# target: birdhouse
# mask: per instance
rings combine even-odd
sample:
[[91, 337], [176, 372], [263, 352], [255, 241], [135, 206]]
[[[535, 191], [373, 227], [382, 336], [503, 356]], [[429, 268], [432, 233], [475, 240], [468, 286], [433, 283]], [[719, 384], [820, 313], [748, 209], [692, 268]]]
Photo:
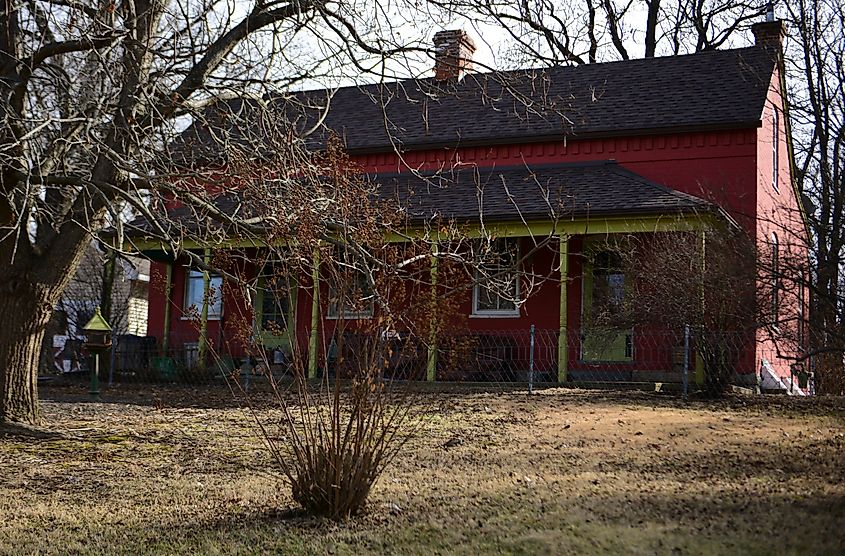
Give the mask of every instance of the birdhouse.
[[95, 311], [95, 314], [83, 328], [86, 338], [85, 347], [89, 349], [100, 349], [110, 347], [112, 343], [112, 329], [102, 315], [98, 306]]

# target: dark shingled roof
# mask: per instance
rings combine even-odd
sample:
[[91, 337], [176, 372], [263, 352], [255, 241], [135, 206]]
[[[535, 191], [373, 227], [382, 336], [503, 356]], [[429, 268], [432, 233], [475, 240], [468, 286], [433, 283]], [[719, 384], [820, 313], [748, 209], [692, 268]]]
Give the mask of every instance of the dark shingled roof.
[[495, 168], [467, 168], [439, 174], [417, 175], [410, 173], [378, 175], [382, 198], [394, 198], [413, 223], [438, 217], [463, 223], [479, 221], [482, 216], [485, 222], [582, 218], [592, 216], [672, 214], [713, 210], [713, 205], [696, 197], [664, 187], [625, 169], [612, 161], [593, 162]]
[[[462, 224], [484, 222], [489, 223], [524, 220], [529, 221], [634, 215], [666, 215], [715, 210], [715, 206], [699, 198], [664, 187], [621, 167], [613, 161], [590, 162], [494, 168], [467, 167], [446, 172], [425, 174], [411, 173], [373, 175], [369, 178], [377, 183], [379, 200], [394, 206], [412, 226], [435, 219]], [[220, 228], [219, 224], [212, 223], [202, 211], [197, 214], [183, 207], [168, 211], [168, 221], [185, 232]], [[213, 203], [225, 214], [238, 214], [241, 218], [255, 216], [255, 211], [234, 193], [217, 197]], [[149, 223], [142, 217], [129, 224], [130, 235], [136, 236], [154, 232]]]
[[[342, 136], [350, 150], [391, 148], [388, 131], [405, 147], [435, 145], [473, 144], [567, 136], [608, 135], [675, 128], [756, 126], [760, 119], [775, 62], [774, 51], [759, 46], [740, 49], [704, 52], [696, 54], [554, 68], [543, 70], [466, 75], [459, 83], [446, 86], [432, 79], [338, 89], [334, 95], [324, 125]], [[325, 101], [325, 93], [310, 92], [302, 94], [313, 102]]]
[[[685, 55], [521, 71], [469, 74], [457, 83], [423, 79], [336, 89], [328, 102], [326, 90], [307, 91], [269, 101], [276, 114], [260, 116], [254, 101], [236, 100], [218, 104], [216, 121], [223, 130], [216, 131], [217, 141], [212, 141], [209, 129], [199, 125], [188, 128], [177, 145], [177, 149], [203, 147], [192, 155], [207, 159], [211, 143], [259, 142], [269, 125], [279, 125], [286, 120], [301, 128], [311, 127], [322, 112], [312, 107], [331, 105], [319, 131], [310, 138], [313, 146], [320, 146], [329, 130], [340, 134], [350, 151], [392, 150], [394, 143], [403, 148], [416, 148], [546, 140], [557, 138], [618, 135], [668, 130], [732, 128], [758, 126], [775, 62], [775, 50], [756, 46], [740, 49], [711, 51]], [[312, 106], [303, 117], [300, 105]]]

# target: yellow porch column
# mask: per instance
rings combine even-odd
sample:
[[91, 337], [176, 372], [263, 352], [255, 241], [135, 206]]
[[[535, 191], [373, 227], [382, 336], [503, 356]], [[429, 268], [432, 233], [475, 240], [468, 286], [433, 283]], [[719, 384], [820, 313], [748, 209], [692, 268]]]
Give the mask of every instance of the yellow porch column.
[[319, 316], [320, 312], [319, 301], [319, 278], [320, 254], [319, 248], [314, 251], [312, 267], [312, 296], [311, 319], [311, 327], [309, 341], [308, 379], [315, 379], [317, 375], [317, 366], [319, 338]]
[[436, 380], [437, 360], [437, 336], [439, 315], [437, 309], [437, 293], [438, 253], [437, 244], [433, 242], [430, 272], [430, 281], [431, 285], [430, 298], [430, 312], [431, 316], [427, 357], [427, 370], [426, 379], [431, 382]]
[[[204, 368], [206, 364], [206, 355], [208, 344], [208, 325], [209, 305], [210, 283], [210, 274], [207, 269], [203, 269], [203, 299], [200, 317], [200, 327], [198, 343], [198, 364], [200, 368]], [[205, 249], [203, 261], [206, 266], [210, 264], [210, 250]]]
[[166, 357], [169, 355], [170, 335], [171, 331], [172, 311], [172, 289], [173, 267], [173, 262], [166, 262], [165, 289], [165, 299], [163, 332], [162, 345], [162, 355]]
[[569, 262], [568, 258], [569, 252], [569, 236], [561, 235], [559, 239], [560, 284], [560, 292], [558, 354], [558, 383], [564, 383], [567, 379], [569, 355], [568, 350], [567, 306], [568, 300], [568, 274]]

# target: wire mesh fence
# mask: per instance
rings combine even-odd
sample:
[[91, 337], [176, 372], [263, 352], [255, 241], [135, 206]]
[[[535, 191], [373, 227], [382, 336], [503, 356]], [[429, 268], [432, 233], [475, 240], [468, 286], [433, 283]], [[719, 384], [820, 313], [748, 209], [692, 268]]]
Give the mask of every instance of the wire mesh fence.
[[[509, 386], [530, 389], [551, 385], [578, 387], [635, 388], [675, 392], [686, 396], [697, 393], [716, 394], [738, 387], [798, 395], [813, 394], [811, 367], [784, 358], [773, 343], [761, 340], [755, 333], [704, 333], [691, 326], [681, 330], [615, 329], [568, 330], [561, 336], [560, 330], [531, 327], [516, 329], [459, 331], [426, 338], [399, 332], [366, 333], [347, 331], [332, 338], [319, 358], [317, 377], [349, 378], [363, 366], [376, 367], [385, 379], [413, 382], [474, 383]], [[167, 351], [152, 337], [119, 336], [110, 352], [101, 354], [100, 379], [101, 383], [163, 383], [214, 384], [233, 377], [250, 384], [271, 376], [278, 379], [293, 375], [293, 355], [283, 347], [269, 348], [249, 353], [226, 346], [203, 345], [194, 338], [182, 341], [172, 337]], [[92, 372], [91, 354], [77, 348], [66, 356], [75, 358], [72, 364], [52, 364], [52, 369], [72, 369], [64, 376], [76, 376], [83, 380]]]

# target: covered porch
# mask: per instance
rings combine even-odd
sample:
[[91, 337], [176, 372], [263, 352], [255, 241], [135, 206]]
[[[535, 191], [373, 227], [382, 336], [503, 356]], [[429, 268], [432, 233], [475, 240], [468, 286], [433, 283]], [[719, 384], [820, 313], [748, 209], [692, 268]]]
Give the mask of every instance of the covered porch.
[[[394, 353], [407, 351], [398, 374], [414, 380], [483, 380], [498, 381], [519, 380], [534, 369], [547, 380], [563, 383], [594, 377], [609, 381], [680, 381], [678, 349], [683, 346], [683, 331], [640, 326], [597, 327], [588, 318], [596, 306], [624, 296], [630, 285], [614, 265], [614, 245], [627, 238], [669, 233], [694, 234], [704, 242], [706, 230], [725, 225], [723, 212], [710, 203], [651, 182], [609, 161], [513, 168], [453, 170], [444, 174], [422, 176], [410, 173], [376, 176], [381, 197], [394, 200], [405, 220], [404, 229], [385, 230], [384, 244], [424, 247], [413, 259], [420, 276], [415, 297], [429, 299], [425, 325], [410, 332], [380, 324], [384, 315], [372, 301], [373, 291], [352, 308], [339, 311], [319, 248], [309, 255], [311, 262], [285, 278], [289, 288], [279, 297], [268, 286], [280, 273], [266, 264], [244, 265], [252, 290], [237, 289], [208, 265], [219, 252], [240, 252], [247, 261], [265, 250], [280, 248], [255, 239], [206, 242], [185, 238], [177, 249], [194, 253], [190, 260], [151, 238], [133, 238], [129, 246], [160, 262], [154, 264], [150, 327], [164, 353], [187, 343], [202, 363], [211, 349], [226, 351], [233, 365], [263, 349], [269, 362], [290, 359], [292, 351], [301, 361], [309, 378], [315, 378], [339, 360], [349, 360], [361, 337], [391, 337], [403, 347], [387, 347]], [[455, 242], [506, 245], [512, 254], [502, 260], [512, 261], [515, 267], [498, 269], [513, 275], [511, 295], [505, 297], [478, 278], [478, 267], [469, 271], [454, 303], [444, 304], [445, 272]], [[407, 301], [393, 303], [392, 312], [403, 313]], [[446, 316], [459, 324], [444, 327]]]
[[[603, 249], [629, 236], [671, 232], [702, 234], [715, 222], [711, 215], [692, 214], [671, 216], [634, 216], [562, 222], [498, 223], [485, 229], [467, 227], [460, 232], [470, 241], [490, 236], [516, 244], [523, 252], [542, 244], [519, 268], [521, 289], [532, 291], [517, 304], [507, 306], [485, 291], [483, 285], [473, 285], [450, 310], [461, 313], [459, 326], [434, 327], [427, 333], [392, 340], [396, 367], [392, 372], [398, 378], [429, 381], [495, 382], [524, 382], [533, 371], [535, 382], [681, 382], [684, 338], [682, 330], [664, 330], [639, 326], [621, 330], [593, 330], [584, 319], [600, 290], [619, 296], [626, 277], [609, 272], [606, 263], [602, 266]], [[250, 356], [241, 331], [244, 321], [254, 330], [251, 340], [266, 350], [268, 362], [278, 364], [289, 358], [292, 349], [299, 349], [306, 358], [308, 377], [315, 378], [332, 367], [338, 356], [338, 334], [343, 334], [347, 360], [364, 335], [373, 335], [372, 320], [378, 318], [378, 310], [350, 316], [339, 331], [338, 317], [327, 304], [328, 287], [319, 272], [320, 262], [315, 259], [311, 276], [301, 276], [288, 299], [276, 295], [260, 279], [250, 301], [226, 286], [224, 277], [192, 267], [187, 259], [170, 256], [151, 245], [143, 252], [156, 260], [153, 271], [158, 311], [151, 309], [151, 333], [155, 336], [161, 357], [170, 357], [177, 365], [196, 366], [210, 357], [210, 352], [224, 356], [227, 368], [240, 367]], [[450, 239], [419, 229], [418, 234], [432, 249], [427, 261], [429, 286], [423, 294], [432, 295], [437, 289], [439, 268]], [[210, 262], [215, 247], [188, 245]], [[530, 276], [545, 278], [537, 287], [529, 288], [525, 285]], [[687, 361], [692, 381], [697, 375], [695, 358]], [[227, 250], [262, 249], [245, 245], [226, 245]], [[487, 295], [485, 308], [479, 295]]]

